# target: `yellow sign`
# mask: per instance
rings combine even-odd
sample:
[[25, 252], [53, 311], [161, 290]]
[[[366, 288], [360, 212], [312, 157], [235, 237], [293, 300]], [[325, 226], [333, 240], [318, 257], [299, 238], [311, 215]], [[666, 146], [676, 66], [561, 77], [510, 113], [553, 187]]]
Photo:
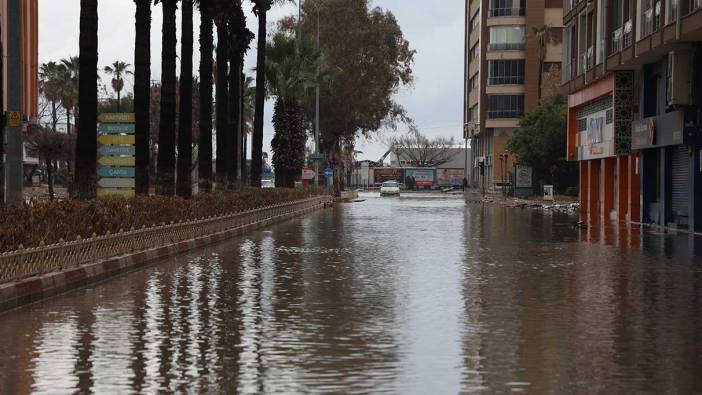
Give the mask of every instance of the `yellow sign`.
[[107, 156], [103, 156], [98, 159], [99, 164], [103, 166], [131, 167], [135, 166], [135, 157], [121, 157]]
[[135, 113], [104, 113], [99, 115], [98, 120], [102, 123], [135, 123]]
[[135, 144], [135, 135], [101, 135], [97, 138], [99, 143], [105, 145], [131, 145]]
[[10, 127], [20, 127], [21, 125], [21, 116], [20, 112], [12, 111], [14, 112], [10, 112], [8, 118]]
[[135, 189], [128, 189], [106, 188], [98, 188], [97, 193], [99, 198], [112, 197], [117, 197], [130, 198], [135, 196]]

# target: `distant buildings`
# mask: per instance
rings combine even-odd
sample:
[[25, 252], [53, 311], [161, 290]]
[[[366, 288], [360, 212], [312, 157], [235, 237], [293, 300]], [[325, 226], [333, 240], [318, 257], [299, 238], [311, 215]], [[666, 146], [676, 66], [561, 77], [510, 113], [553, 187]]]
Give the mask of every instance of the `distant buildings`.
[[700, 127], [702, 112], [702, 0], [609, 0], [581, 1], [569, 0], [564, 5], [563, 89], [568, 95], [568, 159], [580, 162], [580, 196], [583, 218], [591, 221], [612, 220], [651, 223], [678, 229], [702, 232], [702, 135]]
[[[465, 101], [466, 138], [470, 138], [474, 152], [472, 167], [474, 183], [492, 191], [510, 181], [514, 168], [514, 155], [508, 156], [506, 162], [499, 157], [505, 153], [507, 141], [514, 133], [522, 116], [539, 105], [540, 98], [552, 94], [551, 90], [557, 89], [561, 67], [561, 44], [563, 20], [562, 1], [502, 0], [466, 0]], [[542, 42], [533, 29], [548, 27]]]

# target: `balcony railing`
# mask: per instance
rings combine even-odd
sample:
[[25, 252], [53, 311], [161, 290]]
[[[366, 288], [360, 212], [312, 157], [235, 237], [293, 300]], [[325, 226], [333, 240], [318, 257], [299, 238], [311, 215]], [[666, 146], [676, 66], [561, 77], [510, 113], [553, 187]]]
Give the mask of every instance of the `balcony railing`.
[[487, 111], [487, 115], [488, 119], [500, 119], [517, 118], [521, 118], [524, 113], [523, 109], [513, 109], [509, 110], [491, 110]]
[[488, 85], [501, 85], [520, 84], [524, 84], [524, 76], [523, 75], [519, 76], [492, 76], [488, 77]]
[[626, 22], [625, 21], [624, 27], [623, 40], [624, 42], [623, 47], [626, 48], [630, 47], [633, 43], [633, 24], [631, 20], [630, 20]]
[[525, 8], [493, 8], [489, 9], [488, 16], [491, 17], [498, 17], [521, 16], [525, 16]]
[[690, 11], [692, 11], [702, 8], [702, 0], [690, 0]]
[[623, 27], [621, 27], [613, 31], [612, 35], [611, 48], [611, 52], [613, 53], [620, 52], [623, 48], [623, 40], [624, 36], [623, 31]]
[[651, 34], [654, 30], [654, 26], [653, 9], [648, 9], [642, 14], [641, 37], [641, 39]]
[[488, 46], [488, 50], [494, 51], [507, 50], [524, 50], [525, 46], [525, 43], [521, 42], [523, 43], [489, 43]]

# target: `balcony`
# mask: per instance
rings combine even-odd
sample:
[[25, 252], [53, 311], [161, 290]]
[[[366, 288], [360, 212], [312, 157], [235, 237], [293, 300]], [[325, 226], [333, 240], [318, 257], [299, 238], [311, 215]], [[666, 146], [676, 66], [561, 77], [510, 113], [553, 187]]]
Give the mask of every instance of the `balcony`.
[[702, 0], [690, 0], [690, 10], [691, 12], [696, 10], [700, 8], [702, 8]]
[[525, 46], [524, 42], [519, 43], [488, 43], [488, 50], [493, 51], [515, 51], [524, 50]]
[[488, 12], [488, 17], [502, 17], [521, 16], [525, 16], [525, 8], [491, 8]]
[[487, 115], [488, 119], [513, 119], [517, 118], [517, 119], [522, 117], [524, 113], [523, 109], [514, 109], [512, 110], [491, 110], [487, 111]]
[[488, 77], [488, 85], [517, 85], [524, 84], [524, 76], [514, 75], [516, 76], [492, 76]]
[[623, 48], [624, 31], [623, 27], [621, 27], [612, 32], [611, 48], [611, 52], [614, 53], [620, 52]]
[[633, 37], [632, 33], [633, 29], [633, 24], [631, 20], [625, 22], [624, 26], [623, 41], [624, 41], [623, 46], [625, 48], [631, 47], [633, 43]]

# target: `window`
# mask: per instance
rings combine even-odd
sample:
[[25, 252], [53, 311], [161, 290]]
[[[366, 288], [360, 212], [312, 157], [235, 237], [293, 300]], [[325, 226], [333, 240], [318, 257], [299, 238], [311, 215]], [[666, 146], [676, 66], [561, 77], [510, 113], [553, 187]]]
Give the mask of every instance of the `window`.
[[525, 60], [494, 60], [488, 62], [488, 85], [522, 84], [524, 83]]
[[523, 116], [524, 112], [524, 95], [490, 95], [488, 98], [488, 119], [513, 118], [519, 118]]
[[470, 121], [472, 121], [476, 124], [479, 120], [479, 107], [477, 104], [470, 108]]
[[678, 14], [679, 10], [679, 0], [667, 0], [666, 8], [667, 12], [666, 24], [674, 23], [677, 19]]
[[480, 53], [480, 47], [479, 43], [476, 43], [471, 49], [469, 54], [469, 58], [471, 62], [479, 57]]
[[525, 0], [489, 0], [489, 17], [515, 16], [525, 16]]
[[479, 12], [475, 15], [473, 16], [470, 23], [473, 31], [474, 30], [477, 29], [480, 24], [480, 12]]
[[471, 90], [477, 90], [479, 87], [480, 82], [479, 73], [478, 73], [471, 78], [470, 79], [470, 86]]
[[494, 26], [489, 28], [489, 50], [523, 50], [525, 46], [525, 30], [524, 26]]

